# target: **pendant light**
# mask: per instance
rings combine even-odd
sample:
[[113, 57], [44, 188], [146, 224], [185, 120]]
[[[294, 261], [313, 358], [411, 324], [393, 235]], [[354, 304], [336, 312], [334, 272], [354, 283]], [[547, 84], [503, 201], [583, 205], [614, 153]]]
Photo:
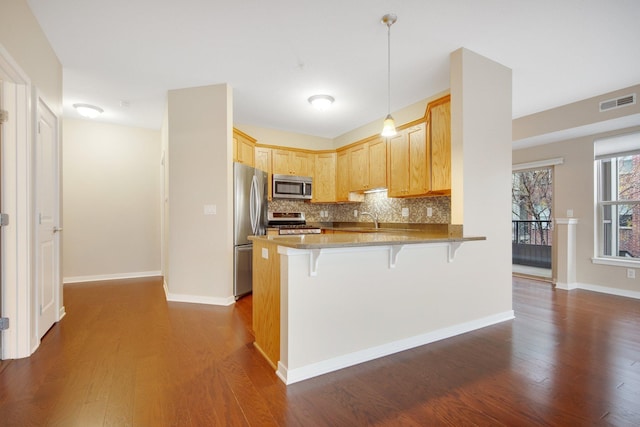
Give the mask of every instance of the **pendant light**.
[[397, 16], [391, 13], [383, 16], [381, 22], [387, 26], [388, 32], [388, 113], [384, 121], [381, 136], [388, 137], [396, 135], [396, 131], [395, 122], [393, 118], [390, 113], [391, 111], [391, 105], [390, 101], [391, 97], [391, 74], [390, 70], [391, 64], [390, 54], [391, 56], [390, 37], [390, 29], [393, 24], [397, 21]]

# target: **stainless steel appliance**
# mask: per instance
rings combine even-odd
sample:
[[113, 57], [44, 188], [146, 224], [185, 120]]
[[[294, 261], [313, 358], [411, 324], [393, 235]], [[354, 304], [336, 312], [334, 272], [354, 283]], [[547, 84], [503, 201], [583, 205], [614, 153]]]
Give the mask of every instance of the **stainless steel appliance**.
[[272, 180], [273, 180], [272, 187], [272, 198], [277, 199], [297, 199], [310, 200], [312, 197], [312, 178], [310, 177], [285, 175], [274, 174]]
[[267, 203], [267, 173], [257, 169], [238, 163], [234, 163], [234, 295], [236, 299], [252, 291], [252, 243], [247, 237], [253, 235], [264, 235], [266, 231]]
[[321, 228], [316, 226], [306, 224], [305, 216], [303, 212], [269, 212], [268, 217], [268, 226], [277, 228], [279, 235], [317, 234], [321, 234]]

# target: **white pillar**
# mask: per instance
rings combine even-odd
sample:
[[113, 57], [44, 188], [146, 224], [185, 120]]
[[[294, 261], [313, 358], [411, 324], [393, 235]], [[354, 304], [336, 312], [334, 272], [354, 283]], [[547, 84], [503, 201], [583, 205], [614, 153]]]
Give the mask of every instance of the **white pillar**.
[[555, 244], [557, 248], [557, 258], [556, 263], [557, 269], [556, 288], [569, 290], [578, 288], [576, 281], [576, 227], [578, 220], [574, 218], [555, 218], [556, 230], [556, 234], [557, 240]]

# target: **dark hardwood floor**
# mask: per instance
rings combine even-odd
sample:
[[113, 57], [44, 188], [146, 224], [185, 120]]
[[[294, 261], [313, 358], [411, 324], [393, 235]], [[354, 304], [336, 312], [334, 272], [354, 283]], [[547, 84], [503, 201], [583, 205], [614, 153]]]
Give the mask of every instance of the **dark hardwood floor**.
[[250, 296], [230, 308], [165, 302], [160, 278], [67, 285], [64, 294], [67, 316], [47, 333], [33, 357], [4, 363], [0, 376], [0, 426], [357, 426], [429, 426], [434, 425], [535, 426], [640, 425], [640, 301], [579, 290], [569, 292], [552, 289], [548, 283], [513, 278], [515, 320], [380, 359], [285, 387], [252, 345]]

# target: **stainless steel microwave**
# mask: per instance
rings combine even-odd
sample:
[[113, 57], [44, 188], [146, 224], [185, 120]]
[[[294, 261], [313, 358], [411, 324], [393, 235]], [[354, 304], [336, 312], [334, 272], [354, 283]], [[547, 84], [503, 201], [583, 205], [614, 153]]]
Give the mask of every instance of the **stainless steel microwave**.
[[312, 177], [297, 176], [283, 175], [273, 174], [272, 197], [274, 199], [299, 199], [310, 200], [312, 197]]

